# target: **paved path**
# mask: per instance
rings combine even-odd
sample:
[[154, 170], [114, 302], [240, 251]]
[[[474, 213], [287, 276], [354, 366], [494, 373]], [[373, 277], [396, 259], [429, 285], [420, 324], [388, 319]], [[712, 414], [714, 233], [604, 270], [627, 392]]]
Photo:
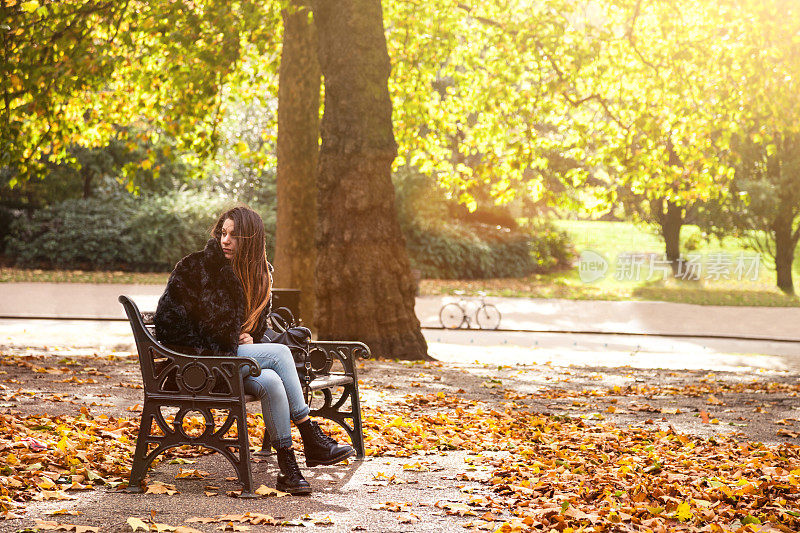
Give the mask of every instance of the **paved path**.
[[125, 319], [125, 314], [121, 305], [117, 299], [120, 294], [129, 295], [142, 309], [154, 310], [158, 299], [165, 287], [161, 285], [123, 284], [53, 283], [0, 283], [0, 317], [31, 317], [91, 319]]
[[[769, 308], [715, 307], [653, 302], [615, 302], [530, 299], [526, 298], [487, 298], [503, 312], [502, 327], [511, 330], [534, 330], [550, 332], [454, 330], [424, 329], [432, 355], [441, 360], [456, 362], [476, 361], [495, 364], [540, 363], [605, 367], [668, 368], [678, 369], [800, 371], [800, 308]], [[142, 285], [32, 284], [0, 284], [0, 317], [67, 316], [108, 319], [123, 318], [122, 308], [116, 299], [119, 294], [128, 294], [144, 309], [154, 309], [162, 286]], [[0, 348], [114, 351], [133, 351], [133, 340], [127, 321], [11, 318], [0, 318]], [[438, 311], [443, 303], [454, 298], [425, 296], [417, 299], [416, 310], [423, 326], [438, 327]], [[785, 342], [703, 338], [704, 334], [768, 338], [794, 339], [799, 342]], [[615, 335], [608, 332], [650, 334], [646, 336]], [[567, 334], [551, 332], [564, 330], [596, 333]], [[699, 337], [670, 337], [653, 334], [694, 335]]]
[[[424, 333], [432, 356], [442, 361], [457, 363], [482, 363], [496, 365], [539, 364], [551, 363], [556, 366], [613, 367], [688, 369], [704, 369], [714, 371], [751, 371], [761, 369], [769, 371], [800, 371], [800, 344], [704, 339], [678, 339], [667, 337], [634, 337], [623, 335], [587, 335], [492, 331], [441, 330], [425, 329]], [[126, 321], [0, 319], [0, 351], [9, 348], [26, 351], [56, 351], [65, 355], [72, 353], [90, 353], [133, 352], [135, 348], [130, 328]]]
[[[488, 302], [494, 303], [502, 313], [501, 328], [523, 330], [655, 334], [672, 335], [709, 335], [800, 340], [800, 308], [704, 306], [699, 305], [644, 301], [603, 301], [519, 298], [486, 298]], [[456, 298], [428, 297], [418, 298], [416, 308], [423, 325], [439, 325], [438, 314], [442, 301], [456, 301]]]
[[[556, 299], [510, 298], [486, 298], [498, 307], [502, 314], [501, 329], [519, 330], [656, 334], [667, 335], [713, 335], [767, 339], [800, 340], [800, 308], [733, 307], [634, 301], [591, 301]], [[116, 298], [121, 294], [129, 295], [144, 310], [153, 310], [163, 289], [161, 285], [141, 285], [30, 283], [0, 283], [0, 317], [24, 317], [122, 319], [126, 316]], [[438, 313], [443, 303], [457, 299], [451, 297], [425, 296], [417, 298], [416, 313], [424, 327], [439, 327]]]

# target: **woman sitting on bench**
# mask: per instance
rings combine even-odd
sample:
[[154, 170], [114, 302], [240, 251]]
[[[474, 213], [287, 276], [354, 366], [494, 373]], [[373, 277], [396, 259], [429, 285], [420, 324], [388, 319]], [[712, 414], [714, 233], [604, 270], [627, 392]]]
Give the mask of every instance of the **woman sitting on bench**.
[[227, 211], [220, 216], [203, 251], [192, 253], [178, 262], [158, 303], [154, 319], [156, 337], [164, 344], [189, 354], [238, 355], [252, 358], [262, 367], [261, 375], [254, 377], [247, 376], [247, 366], [242, 369], [245, 391], [260, 398], [264, 422], [272, 445], [277, 451], [277, 459], [280, 470], [276, 489], [293, 494], [309, 494], [312, 488], [302, 475], [293, 454], [290, 420], [294, 421], [301, 434], [307, 466], [330, 465], [344, 460], [356, 453], [352, 447], [340, 444], [322, 432], [318, 425], [308, 418], [309, 408], [304, 399], [301, 385], [289, 347], [261, 341], [267, 327], [267, 318], [271, 310], [272, 265], [266, 259], [264, 226], [261, 217], [249, 207], [241, 206]]

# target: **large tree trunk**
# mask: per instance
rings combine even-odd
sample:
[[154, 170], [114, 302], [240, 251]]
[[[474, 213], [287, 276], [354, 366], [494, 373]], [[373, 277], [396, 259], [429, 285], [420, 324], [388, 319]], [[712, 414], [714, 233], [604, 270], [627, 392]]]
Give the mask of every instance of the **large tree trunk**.
[[307, 325], [312, 325], [315, 303], [314, 271], [316, 260], [315, 240], [317, 211], [316, 202], [316, 179], [319, 145], [319, 115], [321, 75], [317, 57], [316, 30], [309, 20], [307, 6], [295, 10], [283, 10], [284, 34], [279, 76], [277, 159], [277, 219], [275, 265], [275, 285], [284, 288], [297, 288], [301, 290], [300, 315]]
[[772, 230], [775, 241], [775, 256], [776, 278], [777, 286], [786, 294], [794, 294], [793, 277], [792, 269], [794, 257], [794, 253], [797, 243], [797, 238], [793, 233], [792, 229], [794, 218], [791, 214], [777, 216], [773, 224]]
[[315, 319], [320, 339], [355, 339], [367, 343], [375, 355], [408, 359], [427, 359], [427, 346], [414, 311], [415, 287], [402, 233], [397, 218], [394, 189], [391, 180], [391, 165], [397, 151], [392, 129], [392, 109], [388, 86], [390, 64], [385, 41], [380, 0], [319, 0], [314, 3], [314, 14], [319, 40], [319, 59], [325, 81], [325, 102], [321, 130], [322, 141], [318, 180], [318, 224], [316, 281], [317, 309]]

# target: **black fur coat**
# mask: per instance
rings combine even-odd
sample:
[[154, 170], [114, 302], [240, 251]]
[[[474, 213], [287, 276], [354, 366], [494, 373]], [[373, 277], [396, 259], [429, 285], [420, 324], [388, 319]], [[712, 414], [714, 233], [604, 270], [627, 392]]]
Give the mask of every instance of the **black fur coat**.
[[[182, 353], [198, 355], [236, 355], [238, 348], [238, 341], [245, 318], [245, 297], [242, 285], [236, 276], [230, 262], [225, 256], [218, 240], [213, 238], [207, 242], [204, 250], [190, 254], [179, 261], [170, 276], [165, 291], [159, 300], [153, 320], [157, 339], [165, 345]], [[272, 295], [261, 316], [256, 330], [251, 334], [256, 343], [262, 338], [267, 326], [267, 318], [271, 310]], [[268, 263], [269, 271], [273, 270], [272, 265]]]

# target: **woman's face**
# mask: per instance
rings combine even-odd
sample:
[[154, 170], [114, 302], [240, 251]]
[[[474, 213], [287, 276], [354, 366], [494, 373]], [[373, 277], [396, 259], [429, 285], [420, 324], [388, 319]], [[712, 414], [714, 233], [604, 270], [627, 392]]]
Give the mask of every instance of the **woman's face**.
[[226, 219], [223, 224], [221, 231], [220, 242], [222, 249], [226, 259], [231, 260], [235, 255], [237, 247], [237, 241], [233, 234], [235, 228], [233, 219]]

